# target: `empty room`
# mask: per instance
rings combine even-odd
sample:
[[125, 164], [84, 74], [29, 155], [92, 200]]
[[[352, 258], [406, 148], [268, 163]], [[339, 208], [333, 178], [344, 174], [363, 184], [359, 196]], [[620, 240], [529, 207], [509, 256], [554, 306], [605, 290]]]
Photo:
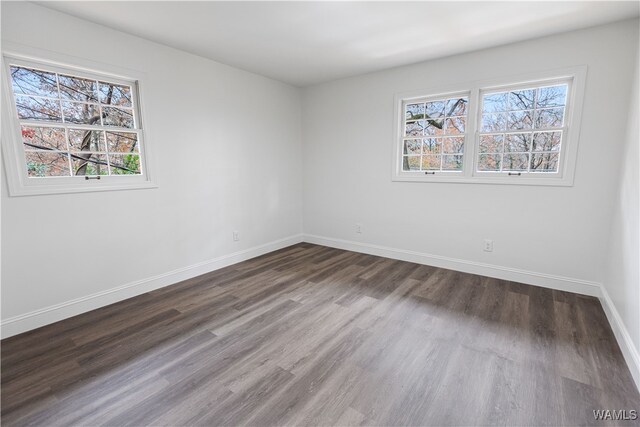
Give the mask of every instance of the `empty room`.
[[83, 1], [1, 1], [0, 322], [1, 418], [3, 426], [640, 426], [640, 188], [639, 77], [640, 1], [509, 2]]

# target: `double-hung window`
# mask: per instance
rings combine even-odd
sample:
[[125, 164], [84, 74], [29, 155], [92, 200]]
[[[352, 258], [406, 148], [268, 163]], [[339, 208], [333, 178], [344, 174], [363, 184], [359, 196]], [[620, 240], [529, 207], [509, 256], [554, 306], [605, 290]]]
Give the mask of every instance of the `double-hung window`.
[[8, 131], [2, 135], [11, 195], [25, 195], [150, 187], [139, 100], [139, 80], [70, 67], [4, 55], [6, 92], [3, 116], [7, 116]]
[[399, 181], [454, 182], [545, 185], [572, 185], [577, 149], [582, 95], [586, 69], [580, 67], [556, 74], [552, 73], [522, 82], [476, 82], [469, 84], [467, 90], [446, 92], [431, 96], [427, 91], [398, 95], [396, 99], [396, 135], [393, 178]]
[[567, 94], [572, 81], [566, 79], [557, 82], [515, 87], [481, 91], [481, 125], [479, 131], [479, 149], [477, 167], [477, 172], [514, 174], [531, 173], [550, 174], [558, 173], [560, 156], [565, 125], [565, 111], [567, 104]]
[[444, 96], [428, 97], [403, 101], [404, 121], [402, 141], [403, 152], [402, 167], [404, 171], [421, 171], [427, 174], [438, 172], [455, 172], [461, 170], [463, 162], [468, 99], [468, 93], [461, 93]]

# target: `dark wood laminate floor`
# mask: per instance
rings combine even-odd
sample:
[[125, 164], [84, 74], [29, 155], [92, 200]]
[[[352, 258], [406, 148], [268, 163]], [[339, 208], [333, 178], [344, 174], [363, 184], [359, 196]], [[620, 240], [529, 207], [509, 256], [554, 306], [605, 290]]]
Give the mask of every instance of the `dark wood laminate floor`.
[[491, 425], [606, 425], [622, 423], [594, 421], [592, 409], [640, 409], [640, 398], [598, 300], [589, 297], [308, 244], [300, 244], [2, 341], [2, 425]]

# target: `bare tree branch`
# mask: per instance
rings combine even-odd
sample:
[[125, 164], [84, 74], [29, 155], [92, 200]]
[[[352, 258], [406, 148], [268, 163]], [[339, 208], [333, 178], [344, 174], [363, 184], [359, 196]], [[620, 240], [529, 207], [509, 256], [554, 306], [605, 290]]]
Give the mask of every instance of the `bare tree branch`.
[[[25, 145], [42, 150], [57, 152], [65, 155], [69, 155], [73, 158], [80, 160], [85, 160], [88, 162], [108, 166], [109, 164], [105, 162], [90, 158], [86, 158], [82, 156], [64, 151], [56, 151], [55, 149], [48, 147], [26, 142], [24, 142]], [[111, 166], [116, 168], [130, 172], [137, 172], [137, 170], [133, 170], [119, 165], [111, 164]]]

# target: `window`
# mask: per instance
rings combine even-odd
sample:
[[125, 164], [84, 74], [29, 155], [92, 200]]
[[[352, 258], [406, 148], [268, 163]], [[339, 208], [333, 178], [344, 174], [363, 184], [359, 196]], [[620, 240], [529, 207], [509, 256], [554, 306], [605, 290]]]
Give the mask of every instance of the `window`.
[[562, 143], [567, 92], [570, 82], [564, 82], [559, 84], [520, 88], [512, 88], [507, 91], [482, 91], [481, 124], [479, 135], [479, 149], [477, 165], [477, 172], [505, 172], [518, 174], [527, 173], [557, 173]]
[[4, 143], [5, 159], [14, 164], [7, 168], [12, 195], [86, 191], [149, 187], [149, 182], [138, 93], [138, 81], [74, 68], [32, 61], [5, 55], [6, 84], [10, 89], [5, 107], [10, 112], [12, 137]]
[[413, 100], [403, 102], [404, 120], [403, 151], [402, 165], [403, 171], [423, 171], [427, 173], [438, 171], [461, 172], [463, 161], [468, 98], [468, 94], [451, 94], [446, 96]]
[[393, 179], [400, 181], [452, 182], [549, 185], [572, 185], [577, 150], [580, 109], [586, 71], [585, 67], [576, 67], [563, 74], [542, 76], [536, 80], [528, 79], [522, 83], [480, 82], [469, 84], [466, 91], [456, 91], [434, 96], [414, 93], [396, 96], [397, 116], [397, 137]]

